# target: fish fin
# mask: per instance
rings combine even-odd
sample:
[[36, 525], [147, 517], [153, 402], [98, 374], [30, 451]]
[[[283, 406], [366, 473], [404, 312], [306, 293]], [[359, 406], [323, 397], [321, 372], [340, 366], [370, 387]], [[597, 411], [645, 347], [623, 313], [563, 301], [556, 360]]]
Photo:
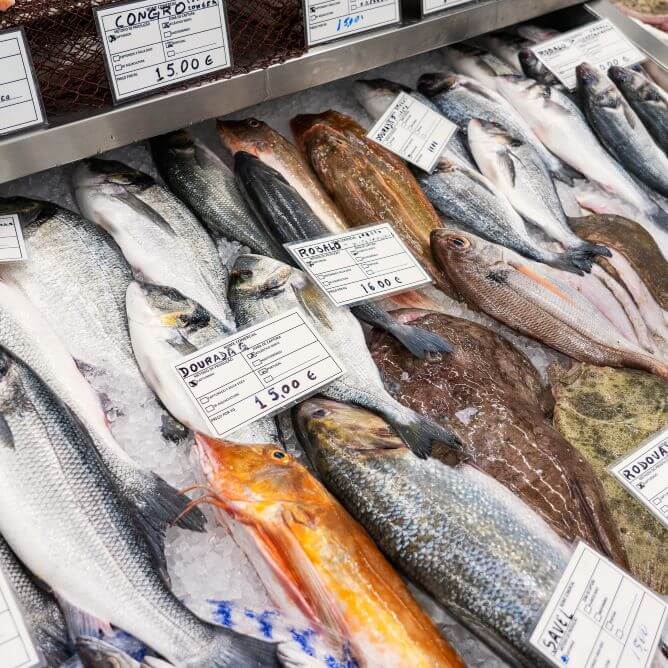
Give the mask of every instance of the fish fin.
[[591, 271], [594, 260], [597, 255], [610, 257], [612, 253], [604, 246], [585, 242], [578, 247], [565, 251], [563, 255], [567, 258], [570, 263], [581, 270], [587, 273]]
[[495, 197], [498, 197], [498, 191], [494, 189], [490, 181], [480, 173], [474, 170], [470, 169], [467, 173], [470, 178], [483, 188], [489, 193]]
[[141, 664], [121, 649], [112, 644], [98, 638], [87, 636], [76, 638], [75, 647], [84, 668], [96, 668], [100, 666], [123, 666], [123, 668], [140, 668]]
[[513, 161], [511, 155], [507, 150], [503, 152], [498, 154], [498, 162], [501, 168], [503, 168], [509, 178], [510, 184], [513, 188], [515, 187], [517, 174], [514, 162]]
[[190, 429], [181, 423], [169, 413], [165, 410], [161, 417], [161, 425], [160, 429], [163, 437], [170, 442], [175, 443], [179, 443], [190, 435]]
[[216, 632], [214, 637], [207, 645], [205, 651], [199, 655], [192, 657], [188, 665], [206, 666], [206, 668], [252, 667], [280, 668], [277, 652], [278, 645], [266, 641], [243, 635], [226, 628], [213, 627]]
[[303, 287], [293, 285], [293, 290], [297, 299], [304, 310], [315, 320], [321, 323], [330, 330], [334, 329], [333, 324], [330, 320], [329, 315], [325, 306], [325, 299], [317, 287], [309, 281]]
[[53, 590], [53, 594], [57, 600], [63, 613], [70, 638], [75, 641], [79, 637], [98, 638], [105, 634], [111, 634], [112, 630], [111, 625], [108, 621], [100, 619], [71, 604], [61, 595], [57, 591]]
[[559, 166], [551, 167], [550, 172], [553, 178], [558, 180], [570, 186], [574, 186], [574, 181], [577, 179], [582, 179], [583, 175], [570, 166], [560, 161]]
[[387, 330], [391, 334], [414, 356], [419, 359], [426, 359], [430, 354], [449, 353], [453, 352], [453, 347], [449, 342], [439, 335], [431, 332], [423, 328], [411, 325], [397, 323]]
[[126, 204], [141, 217], [146, 217], [152, 220], [161, 229], [171, 236], [178, 236], [175, 231], [167, 220], [166, 220], [153, 209], [134, 194], [127, 191], [116, 196]]
[[13, 450], [15, 449], [15, 442], [13, 434], [9, 425], [4, 415], [0, 414], [0, 446]]
[[304, 651], [296, 647], [292, 643], [285, 642], [278, 644], [278, 655], [280, 663], [284, 668], [320, 668], [323, 664], [323, 660], [320, 658], [308, 656]]

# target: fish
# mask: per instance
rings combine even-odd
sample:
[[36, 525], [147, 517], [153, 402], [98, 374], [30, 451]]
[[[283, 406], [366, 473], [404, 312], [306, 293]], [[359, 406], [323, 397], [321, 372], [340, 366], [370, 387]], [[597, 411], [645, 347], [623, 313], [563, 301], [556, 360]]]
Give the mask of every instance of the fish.
[[274, 444], [238, 445], [197, 435], [200, 464], [207, 478], [210, 502], [248, 537], [241, 540], [272, 596], [285, 611], [296, 608], [310, 623], [348, 642], [353, 660], [360, 666], [402, 667], [406, 666], [464, 668], [464, 663], [440, 635], [433, 623], [413, 598], [406, 586], [366, 533], [304, 465]]
[[[235, 156], [235, 171], [240, 187], [251, 207], [267, 227], [271, 229], [282, 243], [287, 243], [326, 236], [329, 232], [323, 222], [315, 214], [297, 191], [279, 172], [249, 153], [238, 151]], [[451, 351], [451, 346], [445, 341], [425, 331], [398, 323], [377, 302], [369, 302], [351, 308], [352, 312], [361, 320], [384, 329], [397, 339], [416, 356], [422, 358], [432, 353], [447, 352]]]
[[[457, 342], [454, 355], [417, 362], [407, 357], [390, 339], [379, 332], [373, 333], [369, 348], [385, 384], [396, 399], [445, 426], [455, 425], [471, 463], [503, 485], [530, 507], [560, 536], [569, 543], [584, 540], [622, 567], [628, 564], [617, 528], [606, 505], [599, 479], [584, 458], [554, 429], [546, 416], [552, 407], [536, 371], [527, 358], [503, 337], [476, 323], [440, 313], [409, 309], [397, 312], [397, 318], [410, 321]], [[432, 456], [440, 457], [437, 445]]]
[[548, 278], [536, 269], [516, 258], [509, 257], [506, 250], [468, 233], [443, 230], [433, 234], [432, 243], [435, 257], [468, 302], [514, 329], [580, 361], [605, 366], [640, 368], [668, 379], [668, 364], [643, 350], [617, 333], [607, 320], [578, 292], [552, 278]]
[[[465, 131], [469, 121], [475, 118], [496, 123], [534, 148], [555, 178], [571, 184], [576, 174], [559, 160], [555, 154], [550, 152], [542, 143], [522, 117], [518, 113], [495, 89], [489, 88], [468, 77], [444, 72], [422, 74], [418, 82], [418, 90], [433, 100], [443, 114]], [[514, 75], [505, 75], [504, 78]], [[497, 76], [495, 83], [499, 80]]]
[[520, 36], [530, 42], [537, 44], [552, 38], [556, 37], [561, 34], [558, 30], [551, 28], [546, 28], [533, 24], [523, 23], [514, 27], [515, 32]]
[[[603, 246], [591, 244], [579, 238], [570, 228], [552, 179], [544, 163], [531, 145], [508, 132], [497, 124], [473, 118], [468, 125], [467, 134], [472, 153], [480, 170], [508, 199], [516, 211], [527, 221], [538, 227], [550, 238], [560, 243], [566, 250], [565, 257], [558, 257], [559, 262], [545, 262], [562, 269], [566, 258], [577, 268], [588, 273], [596, 255], [610, 256], [610, 251]], [[541, 261], [539, 254], [529, 255], [524, 252], [527, 257]], [[524, 231], [524, 237], [528, 238], [528, 233]]]
[[602, 144], [614, 158], [646, 185], [663, 195], [668, 197], [668, 156], [654, 141], [650, 134], [617, 87], [608, 77], [587, 63], [581, 63], [576, 69], [578, 90], [586, 117]]
[[118, 162], [93, 158], [78, 163], [73, 175], [73, 184], [76, 201], [83, 215], [109, 233], [121, 249], [133, 271], [134, 277], [143, 281], [174, 288], [201, 304], [224, 323], [231, 332], [234, 324], [226, 299], [228, 277], [212, 239], [189, 209], [169, 191], [156, 183], [150, 176]]
[[444, 48], [440, 51], [448, 68], [452, 71], [475, 80], [494, 91], [496, 75], [504, 74], [512, 74], [514, 70], [496, 56], [470, 44], [462, 43]]
[[648, 58], [643, 64], [644, 71], [651, 80], [665, 92], [668, 92], [668, 70], [657, 62], [650, 58]]
[[37, 584], [34, 578], [18, 559], [2, 536], [0, 536], [0, 570], [14, 592], [24, 616], [24, 620], [46, 663], [47, 668], [58, 668], [72, 656], [65, 618], [55, 598]]
[[253, 252], [281, 258], [287, 257], [285, 252], [250, 210], [238, 189], [232, 170], [211, 150], [202, 143], [196, 140], [185, 129], [150, 139], [150, 144], [154, 161], [162, 177], [171, 190], [189, 206], [214, 239], [234, 240], [248, 247]]
[[348, 309], [334, 306], [300, 270], [274, 259], [249, 254], [238, 257], [231, 274], [230, 301], [240, 328], [248, 327], [292, 309], [299, 307], [343, 365], [345, 374], [318, 391], [325, 396], [364, 406], [384, 416], [396, 429], [409, 448], [420, 458], [429, 455], [434, 440], [456, 449], [461, 445], [455, 434], [405, 407], [390, 396], [384, 387], [367, 347], [361, 325]]
[[129, 501], [117, 489], [82, 425], [29, 367], [2, 351], [0, 355], [0, 501], [4, 512], [0, 515], [0, 532], [22, 563], [53, 590], [60, 600], [105, 624], [120, 628], [151, 647], [171, 663], [195, 668], [278, 665], [274, 646], [201, 621], [170, 592], [163, 549], [164, 533], [145, 523]]
[[665, 558], [665, 549], [668, 539], [668, 530], [611, 476], [606, 467], [634, 450], [640, 443], [668, 425], [668, 410], [665, 400], [668, 390], [666, 382], [642, 371], [599, 367], [586, 364], [576, 364], [569, 370], [555, 364], [548, 368], [551, 390], [554, 396], [554, 425], [591, 465], [601, 481], [609, 508], [620, 531], [629, 560], [631, 574], [641, 582], [663, 596], [668, 595], [668, 565]]
[[570, 95], [570, 91], [564, 86], [552, 71], [547, 68], [531, 49], [522, 49], [519, 54], [519, 59], [522, 71], [526, 77], [534, 80], [541, 84], [548, 86], [555, 86], [562, 92]]
[[519, 59], [519, 51], [528, 43], [525, 39], [507, 32], [500, 31], [474, 38], [473, 43], [494, 56], [507, 65], [511, 72], [520, 73], [522, 70]]
[[349, 225], [354, 227], [389, 221], [394, 229], [432, 278], [436, 286], [448, 294], [453, 292], [442, 272], [435, 267], [429, 247], [429, 232], [442, 226], [438, 215], [406, 165], [400, 158], [366, 137], [364, 129], [351, 118], [338, 112], [331, 110], [320, 114], [300, 115], [291, 120], [291, 125], [299, 148], [308, 158], [315, 172], [327, 191], [343, 213]]
[[631, 69], [612, 65], [608, 71], [608, 76], [613, 81], [635, 113], [640, 119], [655, 141], [664, 152], [668, 152], [668, 93], [641, 74], [636, 72]]
[[539, 615], [544, 609], [568, 561], [570, 549], [539, 516], [494, 479], [465, 462], [450, 466], [433, 458], [422, 460], [412, 456], [386, 422], [366, 410], [318, 397], [303, 402], [294, 412], [295, 428], [312, 465], [330, 491], [362, 525], [393, 564], [513, 665], [546, 667], [546, 663], [527, 641]]

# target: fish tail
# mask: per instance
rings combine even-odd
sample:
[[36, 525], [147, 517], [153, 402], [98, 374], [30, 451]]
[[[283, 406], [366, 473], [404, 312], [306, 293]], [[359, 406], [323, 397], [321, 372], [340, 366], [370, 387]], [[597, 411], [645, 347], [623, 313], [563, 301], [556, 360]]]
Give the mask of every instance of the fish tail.
[[403, 324], [396, 322], [388, 331], [406, 348], [410, 351], [412, 355], [420, 359], [426, 359], [430, 353], [449, 353], [453, 351], [453, 346], [446, 340], [437, 334], [428, 331], [419, 327], [407, 324]]
[[[536, 255], [535, 259], [557, 269], [580, 275], [591, 270], [591, 261], [587, 264], [580, 256], [576, 256], [575, 261], [572, 255], [572, 251], [567, 251], [563, 253], [541, 253]], [[579, 266], [581, 264], [588, 267], [586, 270]]]
[[572, 187], [574, 184], [574, 180], [582, 178], [582, 176], [579, 172], [561, 161], [558, 166], [554, 167], [551, 171], [553, 177], [558, 180]]
[[587, 274], [591, 271], [596, 256], [600, 256], [611, 257], [611, 251], [605, 246], [582, 241], [577, 247], [566, 250], [563, 255], [569, 263]]
[[216, 628], [216, 635], [201, 655], [192, 658], [186, 664], [192, 668], [230, 668], [240, 666], [260, 666], [270, 668], [280, 668], [277, 650], [277, 644], [258, 639], [240, 634], [225, 628]]

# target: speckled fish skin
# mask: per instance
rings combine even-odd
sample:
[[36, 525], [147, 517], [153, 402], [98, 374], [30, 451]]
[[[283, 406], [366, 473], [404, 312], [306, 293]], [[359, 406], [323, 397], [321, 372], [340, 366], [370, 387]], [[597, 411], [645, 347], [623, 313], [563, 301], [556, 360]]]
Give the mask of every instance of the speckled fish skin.
[[241, 255], [237, 260], [231, 275], [230, 299], [239, 327], [249, 327], [299, 306], [344, 367], [345, 374], [319, 390], [320, 394], [338, 400], [356, 403], [379, 413], [394, 425], [406, 443], [418, 457], [427, 457], [435, 440], [458, 450], [461, 444], [453, 433], [407, 408], [391, 397], [384, 387], [378, 371], [369, 353], [361, 326], [349, 309], [334, 306], [300, 270], [273, 259], [254, 255]]
[[513, 665], [538, 666], [547, 665], [529, 648], [528, 639], [567, 562], [570, 549], [532, 510], [490, 477], [468, 465], [448, 466], [434, 459], [418, 460], [409, 453], [385, 421], [358, 408], [318, 398], [305, 401], [295, 412], [296, 429], [314, 467], [328, 487], [367, 530], [384, 552], [403, 572], [485, 640], [511, 660]]
[[637, 177], [646, 185], [663, 195], [668, 197], [668, 156], [655, 142], [650, 134], [614, 83], [603, 74], [587, 63], [582, 63], [576, 68], [579, 93], [587, 119], [601, 142], [612, 155], [628, 170]]
[[[446, 358], [418, 361], [410, 359], [387, 337], [379, 333], [371, 339], [370, 349], [387, 387], [397, 400], [445, 425], [455, 425], [474, 464], [518, 496], [569, 543], [582, 539], [623, 566], [626, 562], [620, 536], [607, 508], [600, 482], [587, 462], [557, 432], [546, 417], [550, 404], [536, 371], [528, 360], [501, 336], [475, 323], [446, 315], [416, 310], [398, 311], [400, 319], [410, 321], [456, 342], [455, 352]], [[433, 455], [438, 458], [440, 453], [437, 445]]]
[[184, 130], [151, 139], [152, 155], [162, 177], [172, 190], [189, 206], [202, 222], [214, 239], [234, 240], [249, 247], [252, 252], [279, 257], [286, 257], [283, 250], [252, 213], [238, 189], [232, 170], [214, 153]]
[[457, 233], [445, 230], [433, 233], [432, 244], [435, 257], [467, 301], [503, 323], [576, 359], [603, 366], [628, 367], [644, 369], [668, 379], [668, 365], [617, 334], [606, 319], [585, 299], [576, 291], [543, 275], [535, 268], [522, 263], [518, 258], [508, 257], [504, 249], [465, 232]]
[[136, 278], [155, 284], [173, 287], [204, 306], [231, 329], [234, 323], [225, 298], [227, 290], [227, 271], [221, 261], [212, 239], [193, 214], [178, 198], [147, 175], [121, 163], [94, 158], [78, 163], [73, 176], [74, 193], [82, 214], [112, 235], [132, 268]]
[[0, 535], [0, 569], [12, 588], [25, 615], [25, 621], [45, 659], [47, 668], [59, 668], [73, 654], [69, 647], [68, 632], [63, 614], [55, 598], [39, 587], [32, 576], [18, 559], [4, 539]]
[[608, 76], [616, 84], [628, 103], [640, 118], [655, 141], [664, 151], [668, 153], [668, 93], [644, 76], [628, 68], [613, 66], [608, 70]]
[[5, 353], [0, 353], [0, 414], [3, 426], [0, 436], [0, 502], [3, 508], [0, 518], [0, 530], [13, 551], [32, 572], [72, 605], [133, 635], [157, 651], [172, 663], [188, 668], [252, 666], [277, 665], [272, 647], [205, 623], [196, 617], [170, 592], [165, 583], [166, 570], [161, 549], [163, 537], [149, 527], [141, 527], [139, 516], [118, 492], [87, 434], [73, 416], [30, 369]]

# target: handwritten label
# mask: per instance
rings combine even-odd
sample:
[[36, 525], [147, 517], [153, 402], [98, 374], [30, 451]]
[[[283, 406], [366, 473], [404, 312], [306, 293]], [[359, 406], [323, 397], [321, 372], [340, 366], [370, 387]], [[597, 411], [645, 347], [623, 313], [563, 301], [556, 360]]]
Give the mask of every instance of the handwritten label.
[[554, 665], [571, 668], [592, 668], [600, 666], [616, 666], [620, 668], [644, 668], [649, 665], [660, 638], [668, 613], [666, 605], [659, 597], [584, 543], [580, 541], [530, 639], [531, 644]]
[[612, 65], [627, 66], [636, 64], [644, 60], [646, 56], [625, 37], [608, 19], [590, 23], [578, 29], [564, 33], [531, 48], [547, 68], [551, 70], [568, 89], [574, 90], [577, 84], [575, 68], [584, 61], [606, 73]]
[[231, 60], [224, 0], [168, 0], [162, 3], [151, 0], [142, 0], [94, 9], [98, 28], [104, 48], [105, 61], [114, 101], [118, 102], [147, 94], [175, 83], [195, 78], [207, 73], [231, 67]]
[[7, 134], [46, 124], [46, 119], [32, 62], [23, 29], [13, 29], [0, 32], [0, 135]]
[[388, 222], [308, 241], [289, 243], [285, 247], [310, 277], [335, 305], [342, 306], [364, 302], [414, 288], [432, 282], [428, 275], [413, 256]]
[[372, 29], [395, 24], [400, 21], [400, 0], [304, 0], [304, 12], [306, 19], [306, 37], [308, 47]]
[[472, 2], [474, 0], [422, 0], [422, 15], [424, 16], [456, 6]]
[[427, 172], [431, 172], [435, 167], [444, 148], [457, 130], [457, 126], [446, 118], [407, 93], [401, 92], [395, 99], [366, 136]]
[[653, 436], [631, 453], [610, 466], [609, 470], [614, 477], [653, 514], [665, 525], [668, 526], [668, 427]]
[[224, 339], [181, 360], [174, 368], [201, 414], [209, 423], [214, 432], [223, 437], [263, 417], [275, 414], [338, 378], [344, 371], [318, 333], [299, 309], [294, 309]]
[[8, 215], [0, 215], [0, 262], [9, 261], [18, 261], [25, 260], [27, 256], [22, 230], [18, 215], [14, 214]]

